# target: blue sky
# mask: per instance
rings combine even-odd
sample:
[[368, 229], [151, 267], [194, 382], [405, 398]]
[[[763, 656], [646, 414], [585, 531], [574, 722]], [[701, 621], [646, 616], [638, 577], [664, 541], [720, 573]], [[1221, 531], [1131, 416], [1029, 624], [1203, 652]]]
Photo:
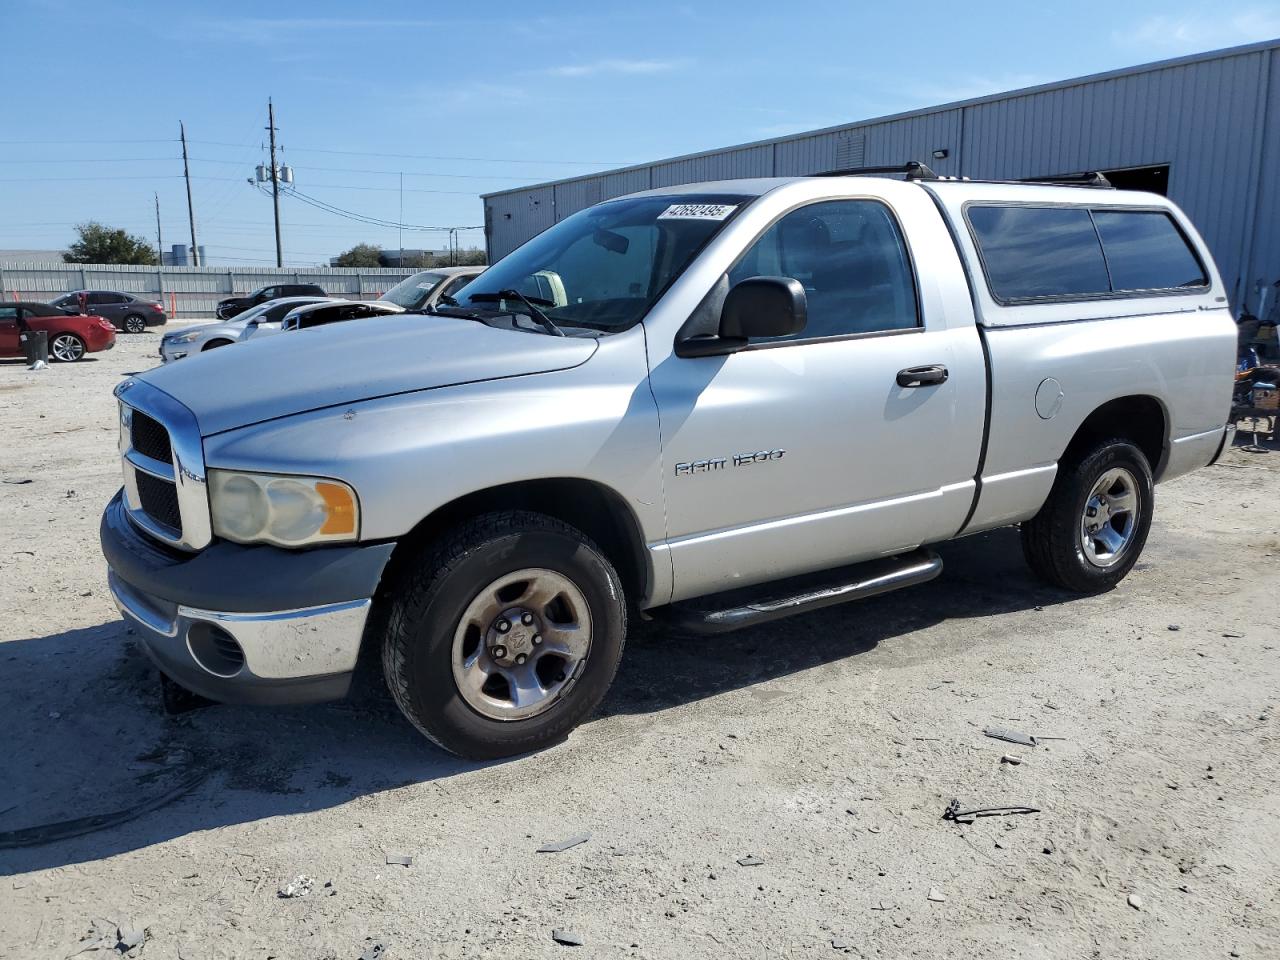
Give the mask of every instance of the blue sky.
[[[0, 35], [7, 38], [0, 131], [0, 248], [64, 248], [79, 220], [96, 219], [155, 239], [153, 195], [159, 193], [166, 246], [188, 238], [177, 134], [181, 119], [191, 142], [197, 226], [212, 263], [255, 265], [274, 263], [270, 201], [245, 182], [264, 155], [267, 95], [274, 97], [284, 154], [302, 191], [327, 204], [388, 221], [400, 220], [399, 173], [404, 172], [404, 223], [469, 227], [483, 222], [479, 193], [871, 117], [988, 93], [1280, 36], [1280, 3], [1136, 3], [1089, 7], [925, 2], [867, 5], [848, 2], [682, 4], [541, 2], [433, 5], [417, 2], [208, 3], [2, 0]], [[289, 198], [283, 204], [286, 263], [315, 264], [358, 241], [398, 246], [397, 230], [352, 222]], [[405, 232], [405, 246], [441, 246], [440, 232]], [[481, 244], [480, 230], [463, 233], [463, 244]]]

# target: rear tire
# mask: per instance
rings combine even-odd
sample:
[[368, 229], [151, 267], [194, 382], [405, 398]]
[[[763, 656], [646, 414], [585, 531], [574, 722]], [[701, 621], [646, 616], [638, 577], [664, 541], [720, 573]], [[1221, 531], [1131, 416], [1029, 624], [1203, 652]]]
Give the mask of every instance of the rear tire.
[[401, 711], [425, 736], [450, 753], [473, 759], [495, 759], [539, 750], [562, 740], [600, 704], [614, 677], [623, 649], [627, 625], [625, 596], [616, 570], [598, 547], [576, 529], [550, 517], [524, 510], [485, 515], [464, 523], [411, 558], [392, 579], [382, 655], [385, 680]]
[[49, 359], [56, 362], [74, 362], [82, 360], [87, 350], [84, 340], [75, 334], [67, 333], [62, 333], [54, 336], [49, 343]]
[[1048, 498], [1036, 516], [1020, 525], [1024, 556], [1036, 576], [1053, 585], [1079, 593], [1098, 593], [1111, 589], [1127, 575], [1140, 555], [1148, 536], [1154, 508], [1152, 472], [1144, 453], [1127, 440], [1113, 439], [1100, 443], [1073, 462], [1062, 462]]
[[131, 314], [123, 318], [122, 324], [125, 332], [132, 334], [140, 334], [146, 332], [146, 323], [143, 316], [136, 314]]

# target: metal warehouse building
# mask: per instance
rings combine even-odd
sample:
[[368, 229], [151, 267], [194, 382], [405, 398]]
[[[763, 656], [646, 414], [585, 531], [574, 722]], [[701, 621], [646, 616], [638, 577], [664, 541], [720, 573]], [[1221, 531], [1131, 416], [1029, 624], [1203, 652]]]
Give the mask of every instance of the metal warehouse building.
[[1260, 286], [1280, 280], [1280, 81], [1280, 39], [1114, 71], [911, 112], [485, 195], [485, 236], [491, 263], [559, 220], [589, 205], [627, 193], [683, 183], [741, 177], [795, 176], [839, 169], [923, 160], [941, 175], [1005, 180], [1103, 170], [1117, 187], [1149, 189], [1167, 194], [1187, 212], [1210, 244], [1235, 307], [1244, 303], [1257, 311]]

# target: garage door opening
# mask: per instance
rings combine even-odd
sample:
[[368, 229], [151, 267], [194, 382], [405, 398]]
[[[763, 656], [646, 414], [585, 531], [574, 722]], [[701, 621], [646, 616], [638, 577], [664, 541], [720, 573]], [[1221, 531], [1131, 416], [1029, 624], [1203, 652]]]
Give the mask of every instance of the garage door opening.
[[1168, 188], [1170, 165], [1164, 164], [1102, 171], [1115, 189], [1147, 191], [1164, 196], [1168, 196]]

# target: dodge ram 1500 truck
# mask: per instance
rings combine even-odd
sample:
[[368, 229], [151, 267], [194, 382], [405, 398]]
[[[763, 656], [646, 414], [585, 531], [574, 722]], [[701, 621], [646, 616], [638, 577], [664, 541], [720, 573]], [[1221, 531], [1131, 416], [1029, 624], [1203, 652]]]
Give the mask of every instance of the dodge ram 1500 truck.
[[369, 319], [355, 341], [341, 325], [208, 354], [132, 377], [117, 388], [124, 483], [100, 526], [112, 594], [162, 671], [188, 689], [221, 702], [295, 702], [344, 696], [362, 648], [378, 653], [391, 693], [418, 730], [449, 751], [479, 759], [525, 752], [562, 739], [600, 703], [620, 663], [629, 615], [667, 619], [683, 630], [722, 631], [922, 582], [941, 571], [931, 543], [1019, 523], [1027, 561], [1038, 576], [1071, 592], [1111, 589], [1135, 564], [1152, 524], [1153, 484], [1210, 464], [1225, 444], [1236, 336], [1220, 277], [1194, 225], [1165, 197], [1085, 185], [1039, 185], [942, 179], [913, 163], [899, 177], [854, 175], [738, 180], [667, 187], [610, 200], [564, 218], [428, 312]]

